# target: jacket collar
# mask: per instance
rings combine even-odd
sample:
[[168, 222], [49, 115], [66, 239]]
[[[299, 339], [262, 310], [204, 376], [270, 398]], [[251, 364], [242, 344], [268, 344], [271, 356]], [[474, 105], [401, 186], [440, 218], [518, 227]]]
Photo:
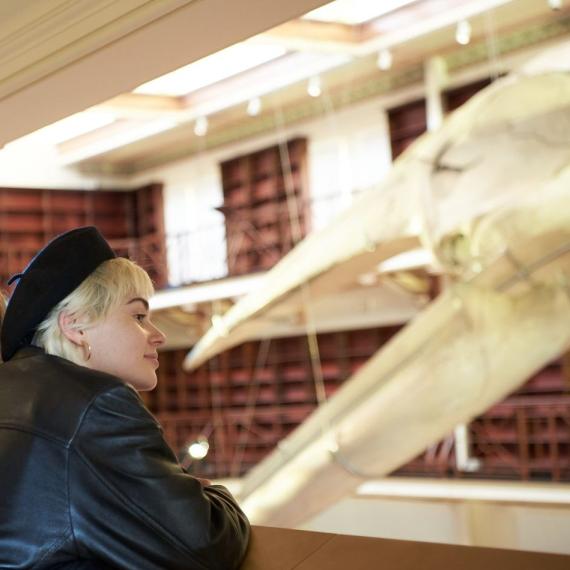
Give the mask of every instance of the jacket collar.
[[21, 359], [39, 355], [44, 354], [44, 349], [34, 346], [30, 345], [22, 348], [18, 350], [10, 360], [10, 361], [19, 360]]

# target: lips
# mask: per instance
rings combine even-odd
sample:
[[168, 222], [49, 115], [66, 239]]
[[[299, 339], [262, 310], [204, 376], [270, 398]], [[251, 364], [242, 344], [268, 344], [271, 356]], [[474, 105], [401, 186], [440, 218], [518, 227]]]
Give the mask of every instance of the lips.
[[144, 358], [151, 361], [155, 364], [155, 368], [159, 366], [158, 354], [154, 353], [153, 354], [145, 355], [145, 357]]

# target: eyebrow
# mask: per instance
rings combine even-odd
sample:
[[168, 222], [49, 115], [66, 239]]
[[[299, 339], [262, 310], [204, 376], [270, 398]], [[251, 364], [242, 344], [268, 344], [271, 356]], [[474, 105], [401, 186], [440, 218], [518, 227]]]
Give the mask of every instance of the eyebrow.
[[147, 300], [140, 297], [136, 297], [128, 301], [127, 305], [137, 302], [137, 301], [142, 303], [147, 311], [149, 310], [149, 304]]

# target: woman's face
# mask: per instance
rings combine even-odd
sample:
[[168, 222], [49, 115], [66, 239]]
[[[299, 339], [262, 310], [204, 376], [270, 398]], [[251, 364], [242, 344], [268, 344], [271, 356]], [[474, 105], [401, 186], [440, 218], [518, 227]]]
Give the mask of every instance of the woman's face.
[[138, 297], [126, 301], [110, 311], [106, 318], [84, 330], [84, 337], [91, 348], [91, 358], [84, 364], [89, 368], [112, 374], [129, 384], [139, 391], [151, 390], [156, 386], [157, 380], [156, 371], [159, 365], [157, 348], [165, 343], [165, 335], [150, 322], [148, 300]]

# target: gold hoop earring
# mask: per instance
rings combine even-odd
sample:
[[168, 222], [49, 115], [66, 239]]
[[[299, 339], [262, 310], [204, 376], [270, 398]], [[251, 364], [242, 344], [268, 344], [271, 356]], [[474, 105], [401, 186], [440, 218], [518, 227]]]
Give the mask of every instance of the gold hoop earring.
[[[84, 354], [83, 353], [84, 359], [85, 361], [89, 361], [91, 357], [91, 346], [86, 342], [85, 342], [81, 344]], [[88, 355], [86, 356], [85, 357], [85, 352]]]

